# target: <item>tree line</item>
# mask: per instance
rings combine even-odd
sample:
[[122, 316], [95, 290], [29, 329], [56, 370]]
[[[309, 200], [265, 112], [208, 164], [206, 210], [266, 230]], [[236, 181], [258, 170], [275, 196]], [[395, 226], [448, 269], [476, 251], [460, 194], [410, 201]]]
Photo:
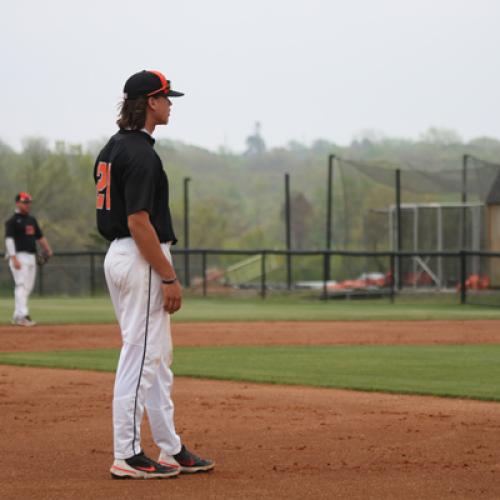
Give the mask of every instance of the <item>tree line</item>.
[[[284, 209], [284, 174], [289, 172], [291, 180], [292, 247], [296, 249], [325, 247], [326, 179], [328, 154], [389, 168], [418, 169], [432, 171], [461, 168], [461, 156], [466, 153], [494, 162], [500, 162], [500, 141], [494, 138], [479, 138], [465, 143], [452, 131], [431, 129], [418, 140], [379, 137], [372, 133], [361, 134], [347, 146], [341, 146], [327, 140], [318, 140], [309, 145], [293, 141], [283, 147], [240, 154], [221, 149], [213, 151], [170, 140], [158, 140], [155, 147], [163, 161], [171, 185], [171, 206], [175, 230], [182, 248], [183, 242], [183, 178], [190, 177], [190, 247], [205, 248], [285, 248]], [[31, 137], [24, 140], [21, 150], [17, 151], [0, 141], [0, 214], [5, 222], [13, 211], [15, 193], [26, 190], [34, 196], [33, 211], [56, 251], [73, 250], [103, 250], [107, 245], [95, 229], [95, 190], [92, 174], [95, 156], [102, 145], [99, 141], [86, 145], [58, 142], [51, 146], [45, 138]], [[387, 187], [375, 185], [368, 196], [361, 196], [353, 200], [334, 198], [334, 212], [341, 213], [350, 202], [349, 210], [364, 210], [380, 188], [380, 196], [387, 197]], [[347, 177], [344, 182], [357, 182]], [[362, 233], [363, 228], [352, 229]]]

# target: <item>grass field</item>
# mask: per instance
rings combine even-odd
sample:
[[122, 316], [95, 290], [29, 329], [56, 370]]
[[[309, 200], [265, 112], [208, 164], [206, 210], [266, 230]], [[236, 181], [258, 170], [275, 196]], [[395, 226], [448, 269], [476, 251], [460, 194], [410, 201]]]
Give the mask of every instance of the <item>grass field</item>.
[[[176, 348], [174, 369], [175, 375], [265, 383], [292, 384], [359, 390], [469, 398], [500, 401], [500, 362], [500, 345], [451, 345], [447, 346], [294, 346], [272, 347]], [[7, 364], [108, 371], [115, 371], [118, 355], [118, 350], [84, 350], [35, 353], [0, 353], [0, 363]]]
[[[208, 378], [267, 383], [293, 384], [361, 390], [500, 400], [500, 390], [497, 382], [500, 378], [500, 345], [442, 345], [438, 346], [309, 346], [176, 348], [174, 370], [177, 375]], [[500, 319], [500, 309], [457, 304], [454, 296], [436, 297], [413, 299], [401, 297], [394, 305], [385, 300], [339, 301], [321, 301], [316, 299], [291, 297], [251, 298], [187, 298], [181, 311], [173, 317], [175, 322], [211, 321], [256, 321], [291, 320], [309, 321], [328, 320], [433, 320]], [[74, 323], [111, 323], [116, 322], [109, 298], [102, 296], [93, 298], [70, 298], [66, 297], [32, 298], [31, 303], [32, 316], [41, 324]], [[0, 364], [9, 364], [92, 370], [115, 371], [118, 352], [113, 350], [82, 350], [35, 353], [0, 353]], [[12, 305], [12, 299], [0, 299], [0, 323], [9, 324]]]
[[[174, 321], [190, 322], [203, 321], [273, 321], [284, 320], [317, 321], [352, 320], [433, 320], [500, 319], [500, 308], [467, 305], [463, 306], [458, 304], [455, 296], [435, 296], [428, 298], [411, 299], [407, 298], [398, 298], [395, 304], [390, 304], [387, 300], [339, 301], [322, 301], [317, 299], [289, 297], [272, 297], [265, 300], [258, 298], [186, 298], [182, 310], [173, 316]], [[31, 315], [40, 324], [83, 323], [111, 323], [116, 321], [108, 295], [94, 298], [84, 297], [78, 298], [70, 297], [31, 298], [30, 303]], [[3, 298], [0, 301], [0, 324], [8, 324], [12, 315], [13, 299]]]

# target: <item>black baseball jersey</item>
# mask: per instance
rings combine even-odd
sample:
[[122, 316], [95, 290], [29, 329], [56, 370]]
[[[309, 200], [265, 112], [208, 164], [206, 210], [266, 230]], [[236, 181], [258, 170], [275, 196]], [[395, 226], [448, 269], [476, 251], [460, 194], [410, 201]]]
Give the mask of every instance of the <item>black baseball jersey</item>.
[[161, 243], [171, 241], [175, 244], [177, 240], [174, 233], [169, 205], [169, 188], [168, 179], [159, 157], [153, 147], [155, 140], [144, 131], [119, 130], [108, 142], [97, 157], [94, 169], [94, 179], [96, 184], [97, 200], [96, 206], [98, 230], [103, 237], [110, 241], [119, 238], [131, 236], [128, 226], [127, 217], [140, 211], [146, 211]]
[[36, 241], [43, 237], [43, 234], [37, 222], [36, 218], [28, 214], [15, 213], [12, 217], [7, 220], [5, 224], [5, 238], [14, 238], [16, 252], [21, 252], [36, 253]]

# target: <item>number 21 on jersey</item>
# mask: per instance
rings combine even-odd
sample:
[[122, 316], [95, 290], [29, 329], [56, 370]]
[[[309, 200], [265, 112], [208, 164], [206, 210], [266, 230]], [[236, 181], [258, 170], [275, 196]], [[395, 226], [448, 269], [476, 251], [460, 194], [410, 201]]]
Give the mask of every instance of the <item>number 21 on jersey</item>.
[[100, 210], [105, 207], [107, 211], [111, 209], [111, 163], [102, 162], [98, 162], [96, 176], [97, 176], [96, 191], [97, 191], [96, 208]]

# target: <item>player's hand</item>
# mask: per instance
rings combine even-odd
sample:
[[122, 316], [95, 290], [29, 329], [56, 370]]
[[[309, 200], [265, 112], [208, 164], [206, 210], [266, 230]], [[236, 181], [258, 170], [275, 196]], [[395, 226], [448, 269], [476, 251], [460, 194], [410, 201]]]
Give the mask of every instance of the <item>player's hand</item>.
[[12, 262], [15, 269], [17, 270], [21, 269], [21, 264], [19, 260], [18, 260], [16, 256], [12, 256]]
[[169, 314], [173, 314], [181, 308], [182, 298], [182, 290], [181, 286], [177, 280], [172, 284], [162, 284], [163, 297], [164, 303], [164, 308]]

